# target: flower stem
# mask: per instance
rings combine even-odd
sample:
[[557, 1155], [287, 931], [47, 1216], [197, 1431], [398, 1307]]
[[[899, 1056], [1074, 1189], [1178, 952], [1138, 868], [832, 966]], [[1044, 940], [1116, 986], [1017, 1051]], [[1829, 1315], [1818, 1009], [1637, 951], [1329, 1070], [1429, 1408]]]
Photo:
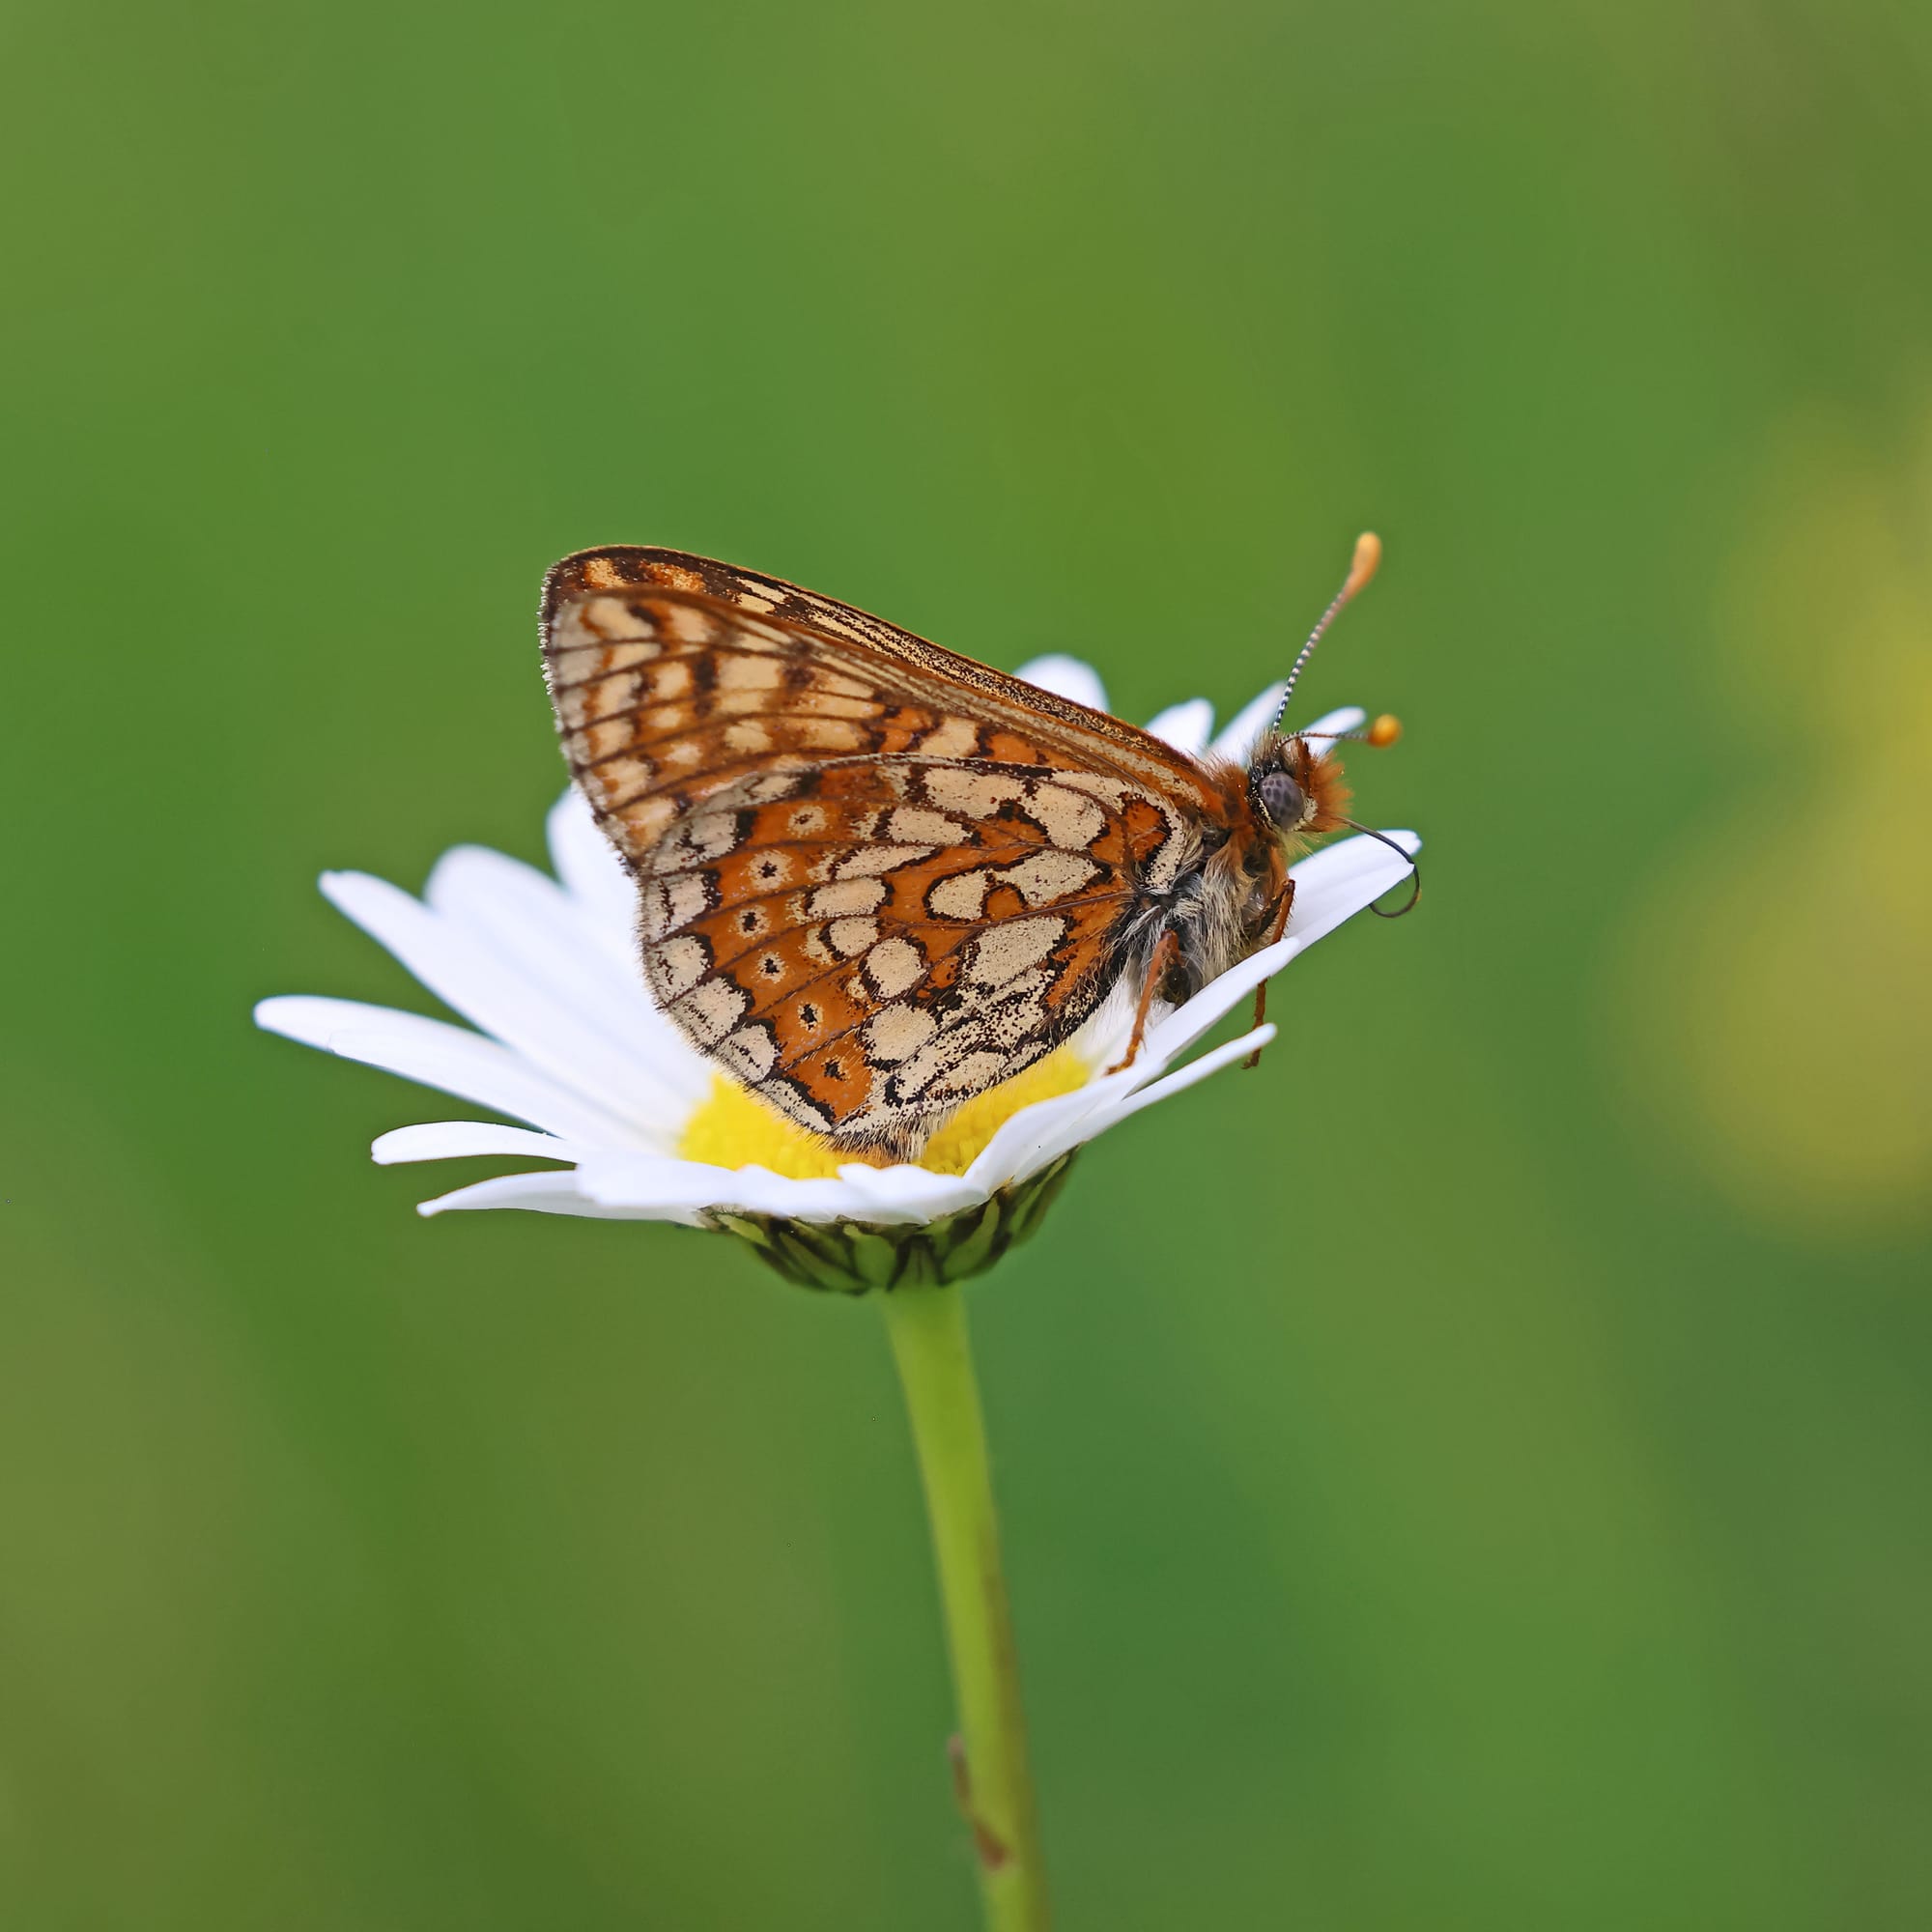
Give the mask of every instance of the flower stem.
[[957, 1286], [897, 1288], [879, 1296], [908, 1406], [932, 1532], [960, 1722], [954, 1764], [959, 1802], [973, 1828], [988, 1932], [1047, 1932], [1049, 1914], [1009, 1604], [1002, 1568], [982, 1416], [969, 1345], [963, 1295]]

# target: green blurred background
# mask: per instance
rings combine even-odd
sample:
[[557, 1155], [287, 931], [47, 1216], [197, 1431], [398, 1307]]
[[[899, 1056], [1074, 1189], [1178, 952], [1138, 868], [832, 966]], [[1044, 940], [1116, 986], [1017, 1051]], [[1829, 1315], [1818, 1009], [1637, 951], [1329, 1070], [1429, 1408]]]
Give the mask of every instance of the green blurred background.
[[1204, 690], [1227, 711], [1278, 670], [1370, 523], [1390, 561], [1310, 675], [1309, 699], [1399, 710], [1411, 735], [1358, 773], [1364, 810], [1430, 838], [1431, 891], [1414, 920], [1352, 925], [1282, 982], [1283, 1047], [1090, 1151], [1039, 1239], [974, 1291], [1055, 1880], [1067, 1928], [1858, 1928], [1932, 1924], [1932, 1309], [1927, 1293], [1932, 649], [1932, 12], [1900, 4], [866, 6], [71, 5], [11, 6], [0, 33], [5, 196], [6, 1081], [0, 1321], [0, 1922], [28, 1931], [970, 1927], [976, 1905], [940, 1751], [951, 1719], [917, 1486], [875, 1310], [788, 1291], [723, 1238], [509, 1214], [419, 1221], [414, 1201], [491, 1168], [373, 1170], [368, 1139], [452, 1103], [255, 1033], [249, 1003], [278, 990], [434, 1004], [315, 895], [322, 867], [361, 866], [412, 887], [460, 839], [533, 857], [561, 775], [537, 672], [532, 600], [550, 559], [593, 541], [665, 542], [744, 561], [850, 599], [1000, 665], [1065, 648], [1097, 660], [1129, 717]]

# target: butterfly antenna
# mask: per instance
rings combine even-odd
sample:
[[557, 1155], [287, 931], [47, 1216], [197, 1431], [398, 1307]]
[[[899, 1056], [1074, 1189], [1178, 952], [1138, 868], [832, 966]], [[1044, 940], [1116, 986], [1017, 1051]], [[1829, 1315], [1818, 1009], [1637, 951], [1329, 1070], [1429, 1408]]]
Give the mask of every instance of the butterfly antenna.
[[1364, 532], [1357, 538], [1348, 577], [1315, 626], [1291, 668], [1286, 686], [1269, 727], [1269, 735], [1279, 729], [1302, 669], [1335, 618], [1350, 600], [1371, 582], [1379, 563], [1383, 547], [1375, 532]]
[[1404, 733], [1400, 719], [1392, 714], [1383, 713], [1365, 727], [1348, 731], [1320, 732], [1303, 730], [1294, 734], [1297, 738], [1310, 742], [1318, 740], [1338, 743], [1362, 743], [1377, 748], [1385, 748], [1398, 742]]

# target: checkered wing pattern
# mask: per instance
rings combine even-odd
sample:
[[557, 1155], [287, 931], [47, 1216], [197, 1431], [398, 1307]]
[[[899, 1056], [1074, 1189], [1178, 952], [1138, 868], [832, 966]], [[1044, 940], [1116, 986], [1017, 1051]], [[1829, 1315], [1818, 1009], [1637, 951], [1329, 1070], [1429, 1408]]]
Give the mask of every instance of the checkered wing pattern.
[[550, 689], [571, 771], [638, 882], [643, 969], [652, 994], [689, 1038], [726, 1071], [797, 1123], [861, 1150], [914, 1151], [937, 1117], [1040, 1059], [1089, 1016], [1122, 973], [1130, 941], [1212, 826], [1234, 810], [1226, 781], [1143, 732], [934, 646], [862, 612], [772, 580], [676, 553], [627, 548], [584, 553], [559, 563], [546, 583], [543, 631]]

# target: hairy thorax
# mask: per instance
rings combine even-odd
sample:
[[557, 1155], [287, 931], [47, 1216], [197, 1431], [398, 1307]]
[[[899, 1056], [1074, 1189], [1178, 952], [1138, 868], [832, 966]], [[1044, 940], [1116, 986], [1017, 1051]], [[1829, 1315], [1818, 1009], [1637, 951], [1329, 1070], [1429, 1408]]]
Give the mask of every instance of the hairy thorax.
[[[1290, 865], [1316, 838], [1343, 823], [1348, 798], [1339, 763], [1296, 737], [1270, 736], [1246, 769], [1226, 760], [1212, 760], [1208, 768], [1224, 804], [1221, 823], [1195, 829], [1171, 891], [1136, 939], [1128, 978], [1151, 971], [1164, 933], [1172, 932], [1179, 951], [1157, 992], [1169, 1004], [1179, 1003], [1280, 934], [1291, 901]], [[1291, 823], [1276, 823], [1264, 809], [1262, 780], [1277, 771], [1291, 778], [1297, 812]]]

